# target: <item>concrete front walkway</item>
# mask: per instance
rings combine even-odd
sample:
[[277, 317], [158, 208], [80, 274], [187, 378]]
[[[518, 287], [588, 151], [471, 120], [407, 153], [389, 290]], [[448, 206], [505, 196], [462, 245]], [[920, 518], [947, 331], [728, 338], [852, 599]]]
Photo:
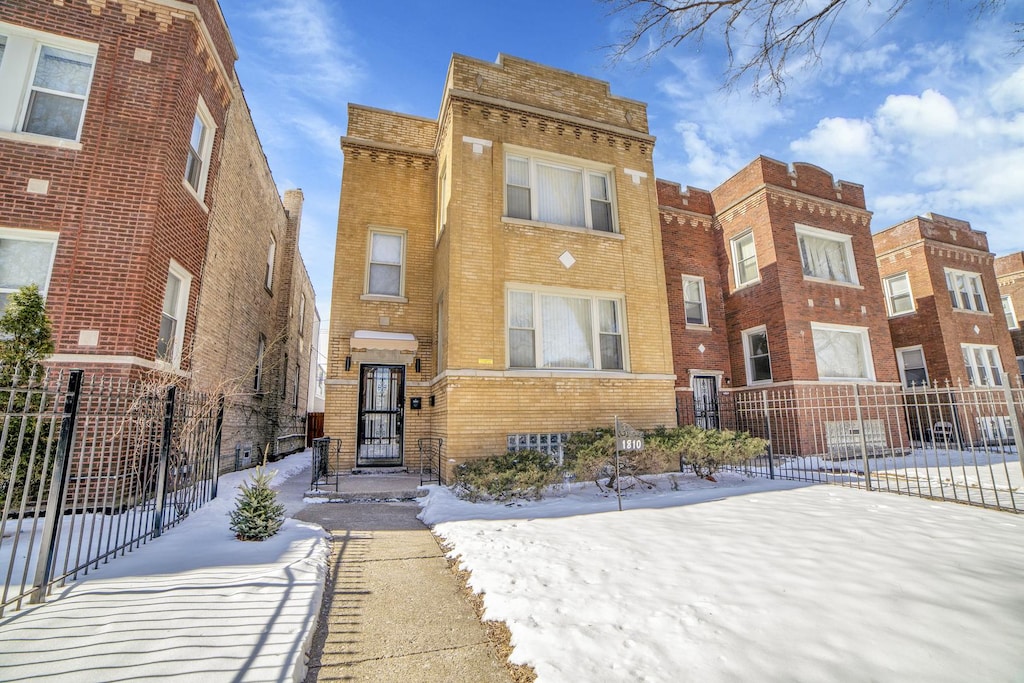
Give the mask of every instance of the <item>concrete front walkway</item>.
[[331, 574], [305, 681], [342, 681], [465, 682], [511, 681], [510, 675], [498, 659], [472, 607], [462, 594], [457, 580], [429, 529], [416, 519], [419, 508], [414, 502], [331, 503], [308, 505], [292, 516], [322, 525], [332, 536]]

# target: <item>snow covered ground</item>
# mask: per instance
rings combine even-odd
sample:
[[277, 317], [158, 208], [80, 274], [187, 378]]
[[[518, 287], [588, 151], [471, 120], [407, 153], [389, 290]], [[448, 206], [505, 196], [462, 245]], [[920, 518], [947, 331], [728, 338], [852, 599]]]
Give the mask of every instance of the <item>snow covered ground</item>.
[[[0, 680], [127, 681], [162, 678], [178, 681], [289, 681], [305, 672], [304, 653], [314, 626], [323, 590], [328, 544], [322, 528], [288, 519], [279, 534], [264, 543], [247, 543], [235, 540], [226, 517], [233, 508], [239, 484], [250, 476], [251, 470], [220, 477], [219, 496], [158, 539], [67, 586], [45, 604], [24, 609], [0, 619]], [[310, 466], [310, 453], [306, 450], [267, 468], [278, 471], [275, 486]], [[300, 499], [282, 501], [292, 510], [303, 505]]]
[[572, 681], [1024, 681], [1024, 648], [1019, 647], [1024, 620], [1024, 526], [1020, 517], [1007, 513], [878, 492], [722, 475], [716, 484], [677, 474], [662, 476], [658, 490], [628, 496], [620, 513], [614, 499], [589, 484], [577, 484], [549, 499], [515, 506], [466, 503], [441, 487], [432, 487], [420, 516], [451, 544], [463, 567], [472, 571], [471, 587], [484, 595], [486, 618], [505, 621], [512, 632], [513, 661], [533, 665], [542, 683]]

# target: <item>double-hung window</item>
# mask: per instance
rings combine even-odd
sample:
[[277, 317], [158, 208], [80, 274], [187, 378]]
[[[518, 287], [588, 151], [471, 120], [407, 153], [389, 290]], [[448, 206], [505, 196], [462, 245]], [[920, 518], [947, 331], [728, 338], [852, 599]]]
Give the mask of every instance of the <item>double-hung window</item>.
[[97, 45], [0, 23], [0, 91], [9, 96], [0, 98], [0, 131], [31, 134], [76, 142], [80, 136], [93, 75], [97, 51]]
[[561, 225], [588, 228], [598, 231], [616, 232], [613, 205], [613, 187], [611, 171], [607, 166], [582, 165], [578, 160], [542, 157], [525, 154], [515, 153], [506, 155], [506, 216]]
[[686, 326], [707, 326], [708, 322], [704, 281], [702, 277], [682, 275], [682, 281], [685, 321]]
[[914, 299], [912, 295], [908, 273], [901, 273], [883, 279], [883, 283], [889, 316], [895, 316], [915, 311]]
[[758, 282], [760, 277], [754, 240], [753, 231], [748, 231], [731, 239], [731, 249], [736, 287], [740, 287]]
[[621, 370], [625, 369], [625, 340], [621, 299], [578, 293], [552, 293], [541, 291], [509, 290], [508, 295], [508, 310], [507, 319], [509, 368], [543, 368]]
[[796, 230], [804, 274], [804, 278], [849, 284], [859, 284], [854, 261], [851, 236], [797, 224]]
[[985, 302], [985, 297], [980, 275], [975, 273], [949, 269], [945, 269], [945, 278], [953, 309], [981, 312], [988, 312]]
[[1019, 329], [1019, 323], [1015, 311], [1011, 297], [1008, 295], [1003, 295], [1001, 298], [1002, 307], [1008, 329], [1013, 330]]
[[266, 338], [263, 334], [259, 334], [255, 364], [254, 369], [254, 377], [253, 388], [255, 393], [262, 393], [263, 383], [263, 368], [266, 349]]
[[445, 228], [447, 223], [447, 217], [448, 205], [450, 194], [450, 179], [447, 170], [446, 166], [440, 170], [438, 189], [438, 214], [436, 232], [438, 238]]
[[398, 297], [403, 296], [404, 282], [405, 232], [390, 230], [371, 229], [370, 234], [366, 286], [366, 294], [371, 295]]
[[274, 276], [276, 253], [276, 240], [272, 235], [268, 247], [265, 268], [265, 282], [264, 282], [266, 290], [272, 292]]
[[46, 296], [55, 255], [58, 233], [21, 229], [0, 229], [0, 314], [2, 314], [10, 294], [25, 286], [35, 284], [42, 295]]
[[961, 344], [963, 358], [969, 383], [975, 386], [1002, 386], [1002, 381], [1001, 375], [1002, 369], [997, 347], [988, 345], [966, 344]]
[[1024, 356], [1018, 356], [1016, 357], [1018, 368], [1018, 370], [1022, 380], [1024, 380]]
[[896, 349], [898, 364], [904, 386], [912, 388], [913, 387], [927, 386], [929, 381], [922, 346], [917, 346]]
[[748, 384], [772, 381], [772, 375], [766, 326], [746, 330], [742, 333]]
[[172, 260], [169, 267], [164, 296], [156, 352], [157, 359], [171, 364], [175, 367], [180, 367], [183, 346], [185, 321], [187, 315], [191, 276], [181, 265]]
[[812, 332], [819, 379], [842, 380], [874, 380], [874, 370], [867, 328], [815, 323], [811, 323]]
[[301, 292], [298, 310], [298, 333], [300, 337], [304, 335], [304, 327], [306, 299], [304, 293]]
[[215, 133], [215, 124], [212, 116], [201, 97], [200, 96], [190, 134], [185, 169], [184, 179], [187, 186], [202, 201], [204, 199]]

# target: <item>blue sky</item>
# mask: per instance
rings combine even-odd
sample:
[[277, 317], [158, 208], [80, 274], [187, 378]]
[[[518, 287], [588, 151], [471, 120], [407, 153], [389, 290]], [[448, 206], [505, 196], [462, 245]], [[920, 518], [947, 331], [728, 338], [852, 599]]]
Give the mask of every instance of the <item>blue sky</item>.
[[708, 37], [699, 53], [693, 46], [664, 52], [650, 64], [627, 62], [611, 65], [607, 48], [626, 26], [622, 18], [608, 18], [608, 6], [593, 0], [519, 0], [509, 3], [451, 0], [382, 3], [321, 0], [220, 0], [240, 57], [236, 67], [279, 190], [302, 187], [306, 198], [300, 247], [313, 282], [322, 319], [328, 320], [342, 160], [338, 139], [346, 132], [348, 102], [435, 118], [451, 52], [491, 61], [502, 52], [611, 82], [611, 92], [647, 102], [651, 131], [657, 138], [654, 160], [658, 177], [710, 190], [761, 154], [786, 162], [801, 161], [819, 165], [840, 179], [863, 184], [875, 232], [914, 215], [934, 212], [970, 221], [975, 229], [987, 231], [991, 250], [998, 254], [1024, 249], [1024, 54], [1014, 56], [1012, 24], [1024, 20], [1021, 2], [1010, 0], [1008, 9], [978, 18], [968, 10], [974, 3], [913, 1], [895, 20], [878, 29], [886, 3], [852, 3], [833, 27], [820, 64], [792, 66], [783, 98], [754, 97], [747, 82], [728, 93], [720, 89], [724, 64], [723, 46]]

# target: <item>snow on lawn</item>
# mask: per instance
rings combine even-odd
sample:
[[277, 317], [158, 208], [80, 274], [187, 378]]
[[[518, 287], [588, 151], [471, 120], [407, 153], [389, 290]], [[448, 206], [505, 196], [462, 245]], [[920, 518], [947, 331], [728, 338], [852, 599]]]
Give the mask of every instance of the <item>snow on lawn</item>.
[[541, 681], [999, 681], [1024, 680], [1024, 648], [1019, 647], [1024, 618], [1022, 518], [1011, 514], [878, 492], [722, 475], [717, 484], [678, 475], [660, 478], [658, 491], [629, 495], [619, 513], [614, 498], [581, 483], [546, 500], [514, 506], [460, 501], [445, 488], [431, 487], [420, 517], [452, 546], [463, 567], [471, 571], [471, 588], [484, 594], [485, 618], [504, 621], [512, 633], [513, 661], [534, 666]]
[[[133, 681], [142, 679], [279, 681], [300, 678], [306, 669], [302, 658], [312, 634], [323, 588], [328, 545], [322, 528], [289, 519], [274, 538], [258, 543], [237, 541], [229, 529], [228, 513], [234, 508], [239, 485], [250, 477], [252, 470], [221, 476], [218, 497], [155, 540], [58, 591], [45, 605], [30, 607], [0, 619], [0, 680], [11, 681], [42, 677], [64, 681]], [[310, 452], [306, 451], [270, 465], [267, 470], [277, 470], [274, 487], [310, 466]], [[290, 508], [301, 507], [301, 499], [285, 502]]]

